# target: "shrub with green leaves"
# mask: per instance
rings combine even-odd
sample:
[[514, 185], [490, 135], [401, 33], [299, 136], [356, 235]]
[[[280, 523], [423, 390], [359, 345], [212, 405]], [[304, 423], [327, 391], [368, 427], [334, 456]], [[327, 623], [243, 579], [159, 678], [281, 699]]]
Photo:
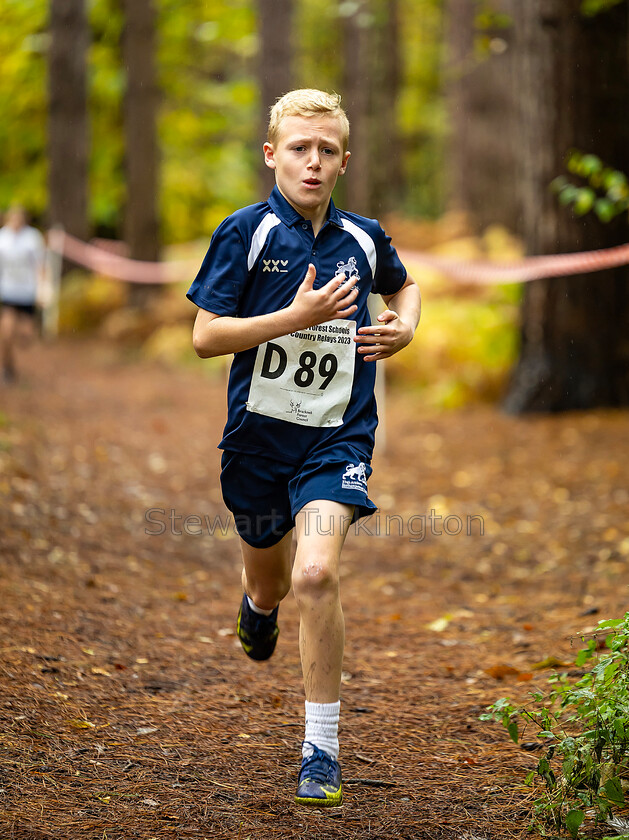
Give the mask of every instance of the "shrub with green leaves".
[[566, 831], [573, 838], [579, 837], [584, 823], [590, 818], [599, 823], [607, 821], [613, 812], [625, 805], [625, 791], [629, 785], [629, 611], [622, 619], [601, 621], [575, 660], [576, 668], [588, 668], [576, 679], [566, 673], [556, 674], [549, 680], [551, 687], [548, 692], [536, 691], [526, 706], [515, 706], [505, 697], [492, 704], [481, 719], [498, 721], [504, 725], [516, 745], [525, 727], [534, 725], [543, 744], [544, 753], [526, 780], [530, 785], [537, 777], [540, 781], [540, 794], [534, 803], [533, 824], [546, 836], [557, 836]]
[[627, 177], [624, 173], [607, 166], [596, 155], [587, 154], [574, 150], [569, 154], [566, 164], [568, 171], [584, 181], [585, 185], [576, 185], [565, 176], [560, 176], [553, 180], [551, 187], [558, 195], [559, 201], [563, 206], [571, 206], [576, 215], [582, 216], [592, 210], [602, 222], [608, 222], [629, 209], [629, 186]]

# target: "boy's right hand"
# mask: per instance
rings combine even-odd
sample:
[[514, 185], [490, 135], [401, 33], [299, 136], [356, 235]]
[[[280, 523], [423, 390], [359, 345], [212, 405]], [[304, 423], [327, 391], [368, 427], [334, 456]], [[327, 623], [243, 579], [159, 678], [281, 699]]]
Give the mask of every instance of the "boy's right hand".
[[357, 305], [353, 303], [358, 293], [356, 286], [358, 276], [350, 277], [347, 281], [344, 273], [340, 273], [319, 289], [314, 289], [313, 285], [316, 277], [316, 269], [313, 264], [309, 264], [308, 270], [289, 308], [294, 313], [297, 324], [297, 329], [303, 329], [323, 323], [327, 321], [339, 318], [347, 318], [357, 311]]

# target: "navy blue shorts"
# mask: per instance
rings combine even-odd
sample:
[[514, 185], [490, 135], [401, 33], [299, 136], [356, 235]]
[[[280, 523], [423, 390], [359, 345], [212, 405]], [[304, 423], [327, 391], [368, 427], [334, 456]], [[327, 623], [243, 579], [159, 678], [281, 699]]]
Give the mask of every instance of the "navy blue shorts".
[[340, 461], [337, 446], [333, 460], [326, 460], [325, 453], [321, 453], [299, 465], [284, 463], [262, 456], [224, 450], [222, 457], [221, 485], [225, 504], [234, 516], [235, 525], [241, 538], [250, 545], [257, 548], [272, 547], [294, 528], [296, 514], [308, 503], [317, 500], [329, 500], [355, 507], [352, 521], [372, 514], [378, 507], [367, 497], [367, 480], [372, 471], [370, 465], [358, 451], [347, 446], [346, 460]]
[[3, 308], [15, 310], [18, 314], [26, 315], [34, 319], [37, 315], [37, 308], [35, 304], [25, 304], [13, 303], [5, 301], [1, 301], [0, 306]]

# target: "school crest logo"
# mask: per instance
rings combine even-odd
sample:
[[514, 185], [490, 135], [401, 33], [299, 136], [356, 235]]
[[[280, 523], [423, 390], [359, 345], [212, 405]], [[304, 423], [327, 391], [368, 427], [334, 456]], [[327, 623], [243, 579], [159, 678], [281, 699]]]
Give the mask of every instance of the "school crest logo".
[[365, 462], [359, 462], [357, 465], [353, 463], [347, 464], [345, 471], [342, 477], [342, 485], [343, 489], [352, 489], [359, 490], [366, 494], [367, 492], [367, 468]]
[[357, 261], [355, 256], [350, 256], [346, 263], [341, 260], [337, 262], [337, 274], [344, 273], [346, 277], [345, 283], [351, 278], [356, 277], [357, 281], [356, 288], [359, 288], [358, 284], [361, 278], [360, 277], [357, 266]]

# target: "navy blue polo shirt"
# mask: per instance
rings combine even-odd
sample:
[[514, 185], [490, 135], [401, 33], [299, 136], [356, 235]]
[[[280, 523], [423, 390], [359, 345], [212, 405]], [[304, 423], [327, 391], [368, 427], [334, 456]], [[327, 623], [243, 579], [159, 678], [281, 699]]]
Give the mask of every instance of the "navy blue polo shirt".
[[406, 271], [379, 222], [340, 210], [330, 201], [327, 219], [315, 239], [311, 222], [303, 218], [275, 187], [267, 201], [240, 209], [223, 221], [214, 233], [207, 254], [187, 296], [199, 307], [220, 316], [249, 317], [280, 310], [291, 304], [311, 262], [316, 266], [315, 289], [322, 286], [343, 270], [347, 277], [358, 276], [357, 310], [349, 319], [338, 319], [234, 354], [228, 389], [228, 418], [219, 448], [271, 457], [284, 462], [299, 464], [319, 446], [333, 459], [336, 448], [345, 457], [343, 445], [350, 443], [370, 461], [373, 447], [377, 416], [374, 393], [375, 362], [365, 362], [352, 338], [358, 328], [372, 324], [368, 309], [368, 294], [393, 295], [405, 284]]

